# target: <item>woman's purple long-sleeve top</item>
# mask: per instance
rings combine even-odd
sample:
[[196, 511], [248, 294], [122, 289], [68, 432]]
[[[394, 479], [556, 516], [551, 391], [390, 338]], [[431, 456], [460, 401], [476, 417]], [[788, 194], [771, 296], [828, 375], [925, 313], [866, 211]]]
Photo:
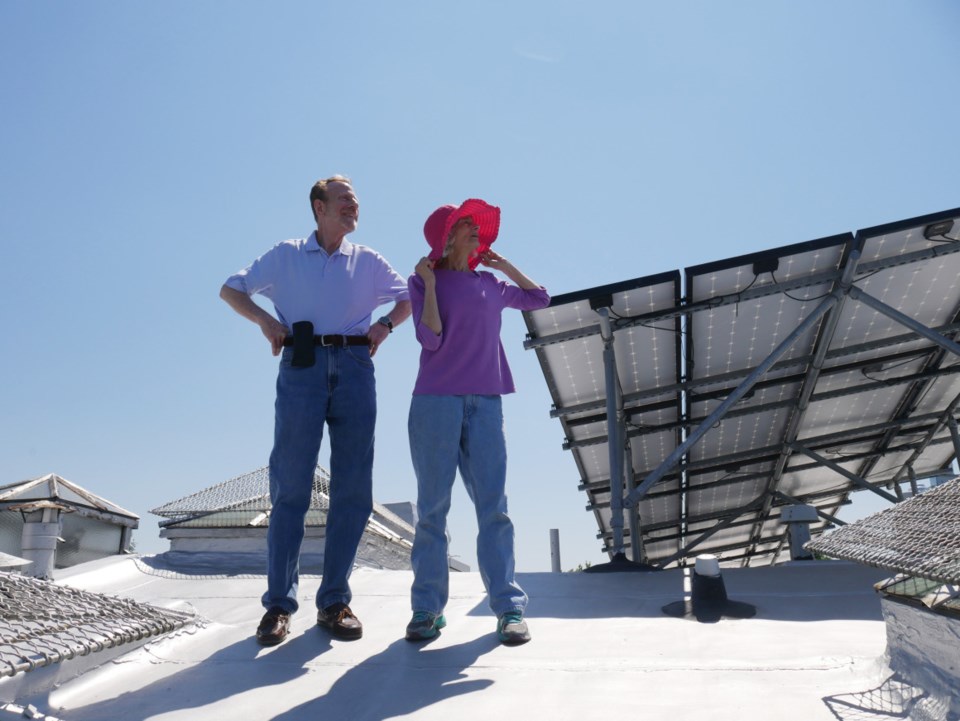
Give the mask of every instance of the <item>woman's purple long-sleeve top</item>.
[[438, 335], [421, 323], [424, 301], [424, 282], [416, 273], [408, 281], [416, 335], [422, 347], [419, 372], [413, 395], [499, 395], [515, 392], [515, 386], [500, 338], [502, 309], [534, 310], [548, 306], [551, 297], [543, 287], [526, 290], [500, 280], [488, 271], [470, 272], [436, 270], [436, 295], [443, 331]]

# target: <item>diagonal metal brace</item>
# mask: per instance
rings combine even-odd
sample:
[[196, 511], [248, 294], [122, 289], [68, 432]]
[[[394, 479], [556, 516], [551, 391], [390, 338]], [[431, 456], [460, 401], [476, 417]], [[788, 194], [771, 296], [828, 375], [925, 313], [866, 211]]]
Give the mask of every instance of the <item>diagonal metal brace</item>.
[[960, 344], [940, 334], [921, 323], [852, 285], [848, 292], [851, 297], [912, 330], [955, 355], [960, 356]]
[[847, 478], [861, 488], [871, 491], [893, 503], [900, 502], [897, 497], [870, 483], [864, 479], [812, 450], [807, 448], [798, 442], [794, 442], [789, 445], [796, 451], [800, 452], [828, 468]]

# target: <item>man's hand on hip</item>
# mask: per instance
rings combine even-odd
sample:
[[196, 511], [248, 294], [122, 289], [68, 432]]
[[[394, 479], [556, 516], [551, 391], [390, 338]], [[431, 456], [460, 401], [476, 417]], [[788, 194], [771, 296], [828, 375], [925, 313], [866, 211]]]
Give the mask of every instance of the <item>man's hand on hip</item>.
[[272, 352], [274, 356], [279, 355], [283, 347], [283, 342], [288, 333], [288, 329], [278, 321], [272, 317], [264, 317], [258, 324], [263, 334], [271, 344]]
[[379, 346], [390, 334], [390, 330], [383, 324], [375, 322], [371, 325], [367, 335], [370, 341], [369, 350], [371, 358], [375, 355]]

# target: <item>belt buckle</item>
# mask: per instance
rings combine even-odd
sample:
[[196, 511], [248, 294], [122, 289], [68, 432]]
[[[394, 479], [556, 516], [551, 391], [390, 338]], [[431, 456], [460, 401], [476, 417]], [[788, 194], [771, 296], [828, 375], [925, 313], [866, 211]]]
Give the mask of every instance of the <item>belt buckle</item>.
[[[321, 347], [342, 347], [346, 345], [344, 341], [344, 337], [341, 335], [330, 334], [326, 335], [320, 335]], [[330, 342], [325, 342], [326, 338], [330, 338]], [[340, 338], [340, 343], [336, 342], [336, 338]]]

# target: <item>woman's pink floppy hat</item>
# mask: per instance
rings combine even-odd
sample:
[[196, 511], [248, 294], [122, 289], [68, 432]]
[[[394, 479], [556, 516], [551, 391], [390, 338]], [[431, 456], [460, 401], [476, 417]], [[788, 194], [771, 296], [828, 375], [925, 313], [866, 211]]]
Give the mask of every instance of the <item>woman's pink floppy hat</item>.
[[500, 223], [500, 208], [489, 204], [481, 199], [467, 199], [459, 206], [445, 205], [438, 208], [429, 216], [424, 225], [424, 235], [431, 249], [429, 258], [435, 261], [441, 258], [451, 231], [460, 218], [471, 217], [478, 227], [479, 245], [476, 252], [469, 260], [470, 269], [474, 269], [479, 263], [479, 256], [488, 250], [497, 237]]

